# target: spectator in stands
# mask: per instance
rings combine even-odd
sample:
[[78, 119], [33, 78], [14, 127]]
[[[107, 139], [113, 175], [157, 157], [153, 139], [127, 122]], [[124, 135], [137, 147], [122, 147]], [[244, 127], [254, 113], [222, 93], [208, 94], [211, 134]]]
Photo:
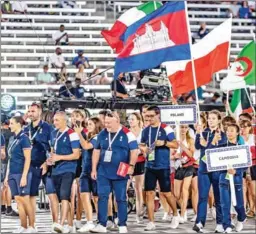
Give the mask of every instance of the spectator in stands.
[[248, 5], [251, 10], [251, 11], [255, 11], [256, 9], [256, 5], [255, 0], [248, 0]]
[[65, 82], [65, 85], [61, 86], [59, 90], [59, 97], [62, 98], [75, 98], [75, 90], [73, 86], [72, 87], [72, 82], [68, 80], [68, 81]]
[[4, 1], [4, 2], [1, 6], [1, 10], [3, 14], [12, 14], [13, 12], [12, 7], [12, 3], [11, 5], [10, 1]]
[[76, 1], [72, 0], [74, 1], [70, 0], [60, 0], [59, 3], [60, 1], [60, 6], [63, 8], [78, 8], [77, 3], [76, 5]]
[[55, 73], [56, 79], [57, 82], [60, 78], [61, 80], [61, 76], [66, 73], [66, 69], [65, 60], [62, 54], [62, 52], [61, 48], [57, 47], [55, 51], [55, 55], [54, 53], [50, 58], [50, 59], [49, 63], [51, 64], [51, 67], [56, 69], [57, 71], [57, 73]]
[[81, 82], [82, 80], [83, 84], [87, 84], [89, 82], [85, 81], [87, 80], [87, 76], [85, 72], [84, 73], [84, 68], [85, 68], [83, 64], [79, 64], [78, 69], [79, 67], [79, 69], [75, 76], [76, 78], [81, 79]]
[[[112, 81], [111, 84], [111, 88], [112, 94], [114, 97], [115, 93], [115, 85], [116, 87], [116, 97], [123, 99], [128, 98], [129, 96], [125, 87], [124, 82], [124, 73], [120, 73], [120, 76], [119, 74], [118, 79]], [[115, 84], [116, 82], [116, 86]]]
[[43, 68], [43, 72], [38, 74], [36, 81], [36, 84], [52, 84], [56, 81], [55, 80], [52, 76], [48, 71], [49, 69], [48, 65], [44, 65]]
[[206, 27], [206, 23], [204, 22], [200, 24], [200, 28], [198, 32], [198, 35], [200, 38], [201, 39], [206, 36], [209, 32], [209, 31]]
[[2, 11], [0, 9], [0, 14], [1, 22], [5, 22], [9, 20], [6, 19], [3, 19], [2, 16]]
[[228, 9], [229, 13], [230, 14], [231, 14], [233, 18], [237, 18], [238, 17], [238, 13], [240, 8], [240, 6], [237, 1], [233, 1], [230, 6], [229, 11]]
[[242, 7], [240, 7], [239, 12], [239, 18], [243, 18], [248, 19], [246, 18], [251, 18], [251, 9], [250, 9], [247, 1], [243, 1], [242, 3]]
[[28, 5], [27, 7], [26, 1], [14, 1], [12, 4], [12, 9], [15, 14], [23, 14], [27, 13]]
[[79, 99], [83, 98], [86, 91], [85, 90], [82, 86], [81, 88], [81, 79], [77, 78], [75, 80], [75, 86], [74, 90], [75, 92], [75, 96], [78, 100]]
[[213, 96], [213, 97], [205, 99], [204, 104], [217, 104], [223, 102], [218, 98], [220, 98], [220, 94], [216, 92], [215, 92]]
[[53, 32], [52, 39], [55, 41], [55, 45], [72, 45], [69, 42], [69, 38], [67, 32], [65, 31], [65, 27], [64, 25], [60, 25], [60, 26], [59, 30], [54, 33]]
[[97, 67], [96, 69], [94, 69], [91, 75], [91, 78], [93, 75], [93, 78], [88, 82], [92, 85], [105, 85], [110, 84], [110, 82], [107, 77], [106, 77], [104, 73], [100, 74], [99, 75], [100, 71]]
[[75, 57], [72, 62], [72, 65], [75, 65], [77, 69], [78, 67], [79, 69], [79, 65], [82, 64], [83, 64], [85, 68], [89, 68], [89, 61], [87, 57], [83, 56], [84, 51], [83, 50], [79, 50], [77, 51], [78, 55], [78, 56]]

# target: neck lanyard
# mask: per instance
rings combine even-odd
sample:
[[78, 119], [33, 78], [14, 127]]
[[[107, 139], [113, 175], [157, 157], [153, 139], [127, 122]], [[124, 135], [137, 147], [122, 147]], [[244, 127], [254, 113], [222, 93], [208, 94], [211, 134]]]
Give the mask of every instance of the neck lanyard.
[[61, 132], [59, 131], [57, 132], [56, 137], [54, 144], [54, 150], [56, 153], [57, 148], [57, 144], [59, 139], [66, 133], [67, 130], [68, 132], [68, 126], [59, 136], [57, 135]]
[[111, 134], [109, 131], [108, 135], [109, 133], [108, 141], [109, 139], [109, 144], [108, 149], [111, 150], [111, 146], [113, 143], [115, 139], [121, 130], [122, 128], [121, 126], [118, 131], [115, 135], [111, 141]]
[[21, 135], [14, 140], [8, 150], [8, 155], [11, 156], [11, 153], [12, 149], [22, 135], [24, 135], [24, 133], [21, 134]]
[[[42, 129], [42, 126], [39, 126], [37, 130], [32, 137], [32, 131], [30, 126], [29, 134], [29, 138], [31, 142], [31, 144], [33, 140], [41, 129]], [[40, 122], [39, 123], [40, 125]]]
[[149, 129], [149, 145], [150, 149], [151, 147], [157, 140], [160, 128], [161, 124], [159, 124], [156, 134], [155, 139], [155, 140], [151, 145], [151, 126]]

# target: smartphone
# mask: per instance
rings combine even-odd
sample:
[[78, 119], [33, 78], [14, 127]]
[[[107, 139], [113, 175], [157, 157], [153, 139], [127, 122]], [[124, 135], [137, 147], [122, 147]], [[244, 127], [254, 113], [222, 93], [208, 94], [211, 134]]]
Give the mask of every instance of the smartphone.
[[76, 124], [79, 128], [81, 125], [81, 121], [76, 121]]

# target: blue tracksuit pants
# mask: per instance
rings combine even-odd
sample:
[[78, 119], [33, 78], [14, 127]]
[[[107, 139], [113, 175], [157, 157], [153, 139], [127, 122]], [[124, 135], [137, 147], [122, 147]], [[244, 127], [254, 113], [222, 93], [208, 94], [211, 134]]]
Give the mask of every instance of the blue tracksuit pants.
[[110, 192], [113, 190], [116, 200], [118, 208], [118, 226], [126, 226], [127, 218], [127, 191], [126, 193], [127, 185], [127, 179], [117, 180], [112, 180], [107, 178], [103, 176], [98, 176], [97, 178], [98, 198], [99, 196], [98, 205], [98, 218], [99, 222], [102, 226], [106, 227], [108, 214], [108, 201]]
[[[229, 181], [224, 181], [222, 178], [219, 185], [221, 206], [223, 217], [223, 221], [222, 221], [224, 230], [225, 229], [231, 226], [231, 217], [230, 213], [231, 203], [231, 193], [230, 188]], [[234, 175], [235, 190], [236, 195], [237, 205], [234, 207], [238, 215], [237, 218], [238, 221], [243, 222], [246, 218], [243, 195], [242, 175], [239, 175], [242, 178], [235, 178], [235, 177], [238, 177]], [[223, 175], [222, 173], [221, 177], [225, 177], [226, 173]], [[237, 181], [241, 181], [241, 183], [236, 183]]]
[[200, 223], [204, 226], [206, 221], [207, 213], [207, 208], [209, 193], [210, 187], [212, 183], [214, 195], [216, 208], [216, 220], [217, 224], [222, 224], [222, 216], [220, 200], [219, 184], [219, 180], [220, 172], [203, 173], [199, 171], [198, 174], [198, 184], [199, 198], [197, 210], [197, 215], [196, 224]]

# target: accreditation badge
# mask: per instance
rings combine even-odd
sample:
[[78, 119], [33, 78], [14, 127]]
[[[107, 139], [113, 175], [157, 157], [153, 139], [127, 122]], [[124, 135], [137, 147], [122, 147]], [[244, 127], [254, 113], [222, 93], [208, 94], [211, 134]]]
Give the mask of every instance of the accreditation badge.
[[205, 164], [206, 162], [207, 158], [206, 160], [206, 155], [204, 155], [201, 159]]
[[148, 161], [154, 161], [155, 159], [155, 150], [154, 150], [150, 151], [150, 153], [148, 155]]
[[104, 162], [111, 162], [112, 156], [112, 151], [111, 150], [107, 150], [105, 153], [104, 160]]

